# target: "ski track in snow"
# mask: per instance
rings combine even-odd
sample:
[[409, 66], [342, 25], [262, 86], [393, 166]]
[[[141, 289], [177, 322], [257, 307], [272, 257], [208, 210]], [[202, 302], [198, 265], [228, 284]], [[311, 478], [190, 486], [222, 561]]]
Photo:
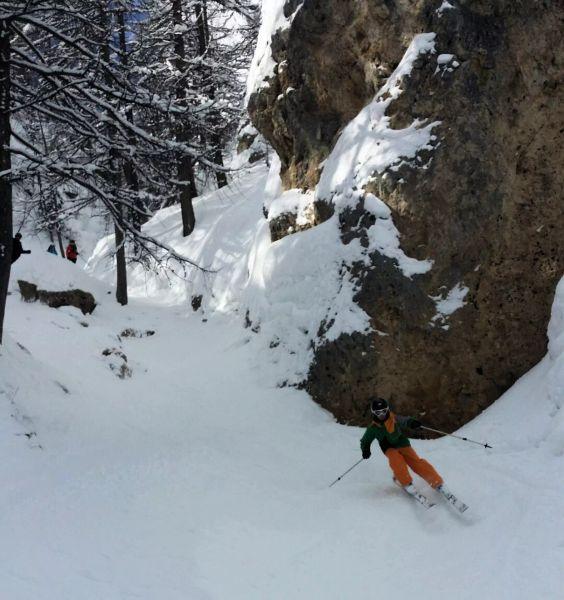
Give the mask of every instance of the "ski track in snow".
[[[163, 304], [135, 299], [125, 309], [116, 304], [108, 284], [90, 278], [76, 266], [46, 254], [40, 245], [32, 245], [33, 255], [22, 257], [14, 266], [6, 319], [7, 343], [0, 349], [0, 523], [0, 598], [8, 600], [124, 600], [260, 600], [373, 598], [389, 592], [399, 599], [559, 599], [564, 582], [563, 475], [564, 429], [560, 407], [564, 372], [561, 327], [564, 316], [564, 301], [556, 304], [551, 333], [551, 355], [524, 377], [499, 401], [461, 431], [469, 437], [490, 442], [492, 451], [451, 439], [413, 443], [415, 448], [435, 464], [454, 493], [471, 508], [460, 516], [420, 480], [415, 482], [438, 506], [426, 511], [393, 484], [387, 464], [378, 451], [329, 490], [328, 485], [358, 459], [362, 429], [338, 425], [302, 391], [274, 386], [283, 368], [265, 348], [263, 336], [242, 327], [240, 313], [196, 313], [163, 292]], [[100, 304], [91, 316], [83, 316], [74, 308], [53, 309], [20, 301], [14, 285], [18, 277], [34, 279], [52, 288], [75, 284], [92, 291]], [[133, 371], [132, 379], [118, 380], [101, 353], [106, 347], [121, 347]], [[153, 337], [117, 339], [125, 327], [156, 330]], [[237, 228], [238, 244], [248, 237], [248, 228]]]

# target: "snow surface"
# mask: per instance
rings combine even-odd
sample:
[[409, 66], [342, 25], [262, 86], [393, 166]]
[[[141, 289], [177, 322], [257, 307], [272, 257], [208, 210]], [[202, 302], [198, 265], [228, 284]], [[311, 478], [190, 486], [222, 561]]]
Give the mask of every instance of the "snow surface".
[[[267, 352], [275, 345], [274, 351], [269, 353], [272, 361], [282, 363], [277, 382], [299, 383], [306, 376], [313, 354], [313, 344], [321, 322], [326, 319], [332, 320], [324, 339], [334, 339], [344, 332], [363, 331], [369, 327], [369, 317], [352, 301], [354, 286], [347, 276], [342, 280], [340, 273], [344, 266], [364, 257], [365, 251], [357, 240], [346, 246], [340, 243], [338, 220], [334, 218], [312, 229], [271, 243], [269, 225], [263, 214], [263, 203], [280, 192], [279, 163], [273, 161], [270, 171], [259, 165], [246, 172], [227, 190], [223, 189], [200, 197], [194, 204], [198, 226], [191, 236], [183, 239], [178, 206], [160, 211], [146, 226], [149, 233], [162, 237], [181, 254], [214, 272], [188, 270], [184, 280], [181, 266], [173, 267], [178, 276], [148, 273], [140, 266], [130, 269], [130, 291], [133, 296], [149, 296], [153, 301], [170, 305], [188, 305], [193, 295], [204, 295], [204, 311], [237, 314], [241, 324], [248, 314], [253, 329], [261, 328], [263, 349]], [[113, 260], [106, 260], [111, 255], [114, 243], [112, 236], [101, 240], [88, 265], [90, 272], [109, 282], [114, 281]], [[312, 302], [311, 290], [315, 290], [315, 302]]]
[[440, 54], [437, 58], [437, 66], [435, 70], [434, 74], [440, 73], [444, 74], [446, 72], [450, 73], [461, 64], [456, 59], [455, 55], [451, 54]]
[[[549, 355], [496, 403], [461, 431], [464, 435], [491, 443], [492, 451], [447, 437], [438, 441], [414, 441], [415, 448], [435, 464], [453, 490], [471, 507], [462, 517], [443, 503], [426, 512], [392, 483], [386, 462], [377, 451], [331, 489], [327, 485], [359, 459], [360, 428], [340, 426], [302, 391], [273, 385], [286, 365], [271, 361], [274, 350], [264, 349], [265, 333], [242, 328], [240, 319], [226, 312], [192, 313], [170, 288], [148, 299], [140, 286], [128, 308], [116, 305], [111, 286], [89, 277], [77, 266], [47, 254], [44, 245], [31, 244], [33, 253], [15, 262], [6, 316], [6, 344], [0, 348], [0, 513], [0, 598], [10, 600], [156, 600], [260, 600], [341, 599], [393, 594], [395, 598], [446, 599], [559, 599], [564, 581], [563, 479], [564, 475], [564, 281], [559, 286], [549, 330]], [[52, 289], [79, 286], [93, 292], [100, 304], [92, 315], [21, 302], [15, 289], [16, 278], [33, 279]], [[228, 207], [237, 200], [224, 196], [227, 216], [198, 240], [202, 259], [212, 236], [226, 236], [225, 251], [244, 243], [257, 223], [226, 222], [237, 214]], [[132, 379], [118, 380], [101, 353], [107, 347], [121, 347], [133, 371]], [[284, 254], [316, 229], [278, 242], [271, 267], [283, 269]], [[125, 327], [156, 330], [152, 338], [117, 338]], [[260, 214], [260, 198], [245, 197], [245, 183], [239, 184], [240, 198]], [[416, 484], [434, 499], [434, 493], [419, 479]], [[197, 204], [200, 220], [205, 207]]]

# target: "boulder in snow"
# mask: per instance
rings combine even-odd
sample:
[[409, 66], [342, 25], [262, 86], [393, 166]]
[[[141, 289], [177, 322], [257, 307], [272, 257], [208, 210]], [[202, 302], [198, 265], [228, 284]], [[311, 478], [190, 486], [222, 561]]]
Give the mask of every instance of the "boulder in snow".
[[29, 302], [39, 301], [51, 307], [56, 308], [63, 306], [73, 306], [79, 309], [84, 314], [91, 314], [97, 305], [94, 297], [91, 293], [78, 289], [59, 291], [53, 291], [39, 290], [35, 284], [22, 280], [18, 280], [21, 296], [24, 301]]

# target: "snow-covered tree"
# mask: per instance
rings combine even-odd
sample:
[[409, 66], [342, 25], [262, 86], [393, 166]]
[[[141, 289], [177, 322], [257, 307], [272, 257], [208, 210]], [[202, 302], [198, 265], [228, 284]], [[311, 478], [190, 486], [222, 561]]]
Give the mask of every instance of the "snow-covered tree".
[[59, 235], [65, 218], [97, 202], [114, 222], [118, 268], [118, 301], [127, 302], [125, 275], [127, 243], [133, 250], [127, 253], [132, 260], [152, 258], [158, 261], [167, 255], [192, 265], [186, 257], [178, 256], [166, 243], [144, 234], [141, 225], [158, 207], [180, 201], [185, 236], [196, 226], [192, 205], [198, 173], [215, 172], [220, 186], [226, 183], [222, 154], [242, 112], [241, 69], [250, 57], [251, 37], [256, 31], [257, 6], [248, 0], [95, 0], [12, 0], [0, 4], [0, 103], [0, 146], [2, 218], [0, 241], [0, 314], [1, 318], [10, 270], [11, 222], [11, 197], [14, 185], [26, 186], [31, 199], [36, 201], [44, 228]]

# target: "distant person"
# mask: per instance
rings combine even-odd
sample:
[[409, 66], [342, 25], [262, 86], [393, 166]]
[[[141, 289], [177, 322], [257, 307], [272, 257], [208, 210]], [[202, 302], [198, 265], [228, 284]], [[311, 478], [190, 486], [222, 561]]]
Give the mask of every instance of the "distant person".
[[57, 252], [54, 244], [50, 244], [47, 250], [48, 253], [55, 255], [57, 255]]
[[31, 250], [24, 250], [21, 243], [22, 236], [19, 232], [13, 237], [12, 255], [11, 262], [13, 263], [23, 254], [31, 254]]
[[70, 261], [74, 263], [78, 262], [77, 261], [77, 258], [79, 254], [77, 248], [76, 242], [75, 241], [71, 239], [66, 249], [66, 258]]

